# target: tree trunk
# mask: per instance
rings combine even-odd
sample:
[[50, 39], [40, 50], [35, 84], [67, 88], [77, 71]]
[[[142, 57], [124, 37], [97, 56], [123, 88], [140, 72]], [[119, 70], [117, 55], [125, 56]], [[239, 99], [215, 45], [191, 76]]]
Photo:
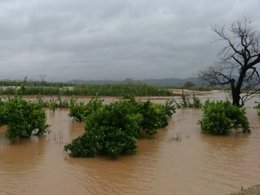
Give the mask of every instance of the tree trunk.
[[234, 88], [233, 90], [232, 88], [232, 93], [233, 105], [237, 106], [241, 106], [240, 103], [240, 98], [241, 100], [240, 94], [236, 88]]
[[236, 106], [241, 106], [240, 103], [240, 98], [241, 100], [240, 94], [240, 90], [239, 86], [235, 86], [235, 81], [236, 80], [232, 79], [230, 84], [231, 84], [232, 100], [233, 100], [232, 104]]
[[240, 104], [241, 97], [240, 97], [242, 85], [243, 85], [243, 82], [246, 75], [246, 73], [248, 69], [248, 65], [246, 63], [243, 68], [241, 68], [240, 74], [236, 84], [235, 83], [235, 79], [232, 79], [230, 83], [231, 85], [232, 97], [233, 101], [233, 105], [241, 107], [244, 106], [244, 102], [241, 102]]

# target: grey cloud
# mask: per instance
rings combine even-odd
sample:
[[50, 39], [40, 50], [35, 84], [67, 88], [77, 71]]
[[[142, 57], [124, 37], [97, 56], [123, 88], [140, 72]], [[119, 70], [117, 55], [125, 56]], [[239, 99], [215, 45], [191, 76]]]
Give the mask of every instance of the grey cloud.
[[258, 28], [260, 15], [258, 11], [260, 4], [258, 0], [241, 1], [225, 0], [216, 1], [200, 0], [195, 1], [157, 0], [133, 0], [129, 1], [113, 0], [100, 0], [96, 1], [84, 0], [36, 0], [20, 1], [0, 1], [0, 43], [2, 47], [0, 51], [0, 78], [22, 78], [26, 75], [36, 79], [42, 74], [46, 74], [46, 79], [55, 80], [86, 79], [123, 79], [129, 77], [139, 79], [150, 78], [183, 77], [191, 76], [207, 65], [214, 63], [218, 49], [223, 45], [214, 42], [215, 36], [211, 29], [212, 25], [217, 24], [222, 25], [227, 24], [244, 16], [248, 17], [252, 20], [252, 24]]

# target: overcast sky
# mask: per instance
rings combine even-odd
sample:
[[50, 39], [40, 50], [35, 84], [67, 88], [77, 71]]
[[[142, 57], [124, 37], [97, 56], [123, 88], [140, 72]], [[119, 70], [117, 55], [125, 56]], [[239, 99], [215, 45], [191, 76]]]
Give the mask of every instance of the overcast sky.
[[227, 25], [236, 20], [247, 16], [251, 21], [253, 26], [260, 27], [260, 0], [128, 0], [8, 0], [0, 0], [0, 79], [23, 79], [26, 75], [30, 79], [41, 79], [45, 76], [45, 80], [56, 81], [65, 81], [74, 79], [93, 80], [101, 80], [105, 79], [122, 80], [128, 78], [138, 79], [157, 78], [169, 78], [173, 77], [182, 78], [196, 76], [198, 71], [214, 63], [221, 43], [215, 41], [217, 37], [212, 30], [212, 25]]

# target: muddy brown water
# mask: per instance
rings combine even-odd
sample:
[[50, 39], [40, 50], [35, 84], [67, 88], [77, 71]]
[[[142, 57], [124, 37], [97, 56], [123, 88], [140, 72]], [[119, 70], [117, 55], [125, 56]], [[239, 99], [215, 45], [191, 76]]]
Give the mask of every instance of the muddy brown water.
[[[160, 194], [195, 195], [199, 194], [212, 195], [228, 194], [234, 192], [239, 191], [242, 186], [245, 188], [260, 183], [260, 119], [252, 107], [254, 100], [259, 101], [259, 95], [247, 106], [247, 114], [249, 118], [252, 131], [251, 135], [243, 135], [239, 134], [227, 137], [210, 136], [201, 133], [197, 121], [202, 117], [202, 111], [194, 109], [178, 109], [170, 120], [168, 125], [165, 129], [161, 129], [159, 133], [155, 138], [138, 141], [138, 152], [134, 155], [121, 157], [117, 160], [113, 160], [103, 157], [85, 159], [81, 158], [71, 158], [62, 150], [65, 144], [82, 133], [84, 128], [84, 124], [74, 122], [69, 118], [67, 110], [58, 110], [54, 113], [46, 110], [51, 132], [42, 138], [33, 137], [29, 140], [20, 140], [15, 144], [11, 144], [4, 136], [4, 126], [0, 131], [0, 195], [47, 195], [61, 195], [110, 194]], [[226, 99], [223, 94], [219, 96], [215, 93], [214, 98]], [[208, 97], [213, 98], [212, 94], [203, 96], [206, 100]], [[160, 102], [164, 100], [155, 98], [154, 101]]]

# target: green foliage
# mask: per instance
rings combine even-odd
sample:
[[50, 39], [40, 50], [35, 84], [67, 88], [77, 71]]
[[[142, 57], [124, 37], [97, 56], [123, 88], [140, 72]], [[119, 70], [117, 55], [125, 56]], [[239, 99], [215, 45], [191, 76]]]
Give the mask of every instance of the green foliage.
[[244, 109], [238, 107], [233, 105], [229, 102], [218, 101], [216, 102], [211, 102], [207, 101], [203, 107], [203, 111], [204, 111], [202, 120], [198, 122], [200, 124], [203, 131], [203, 132], [211, 134], [220, 135], [229, 135], [232, 129], [242, 128], [243, 132], [244, 133], [248, 133], [250, 132], [248, 119], [247, 120], [246, 114]]
[[[104, 105], [98, 109], [91, 113], [87, 111], [83, 113], [88, 113], [85, 119], [86, 127], [86, 133], [72, 141], [72, 143], [65, 146], [65, 150], [70, 150], [72, 156], [78, 156], [89, 157], [94, 156], [98, 154], [106, 154], [115, 159], [118, 155], [134, 153], [136, 148], [136, 139], [139, 135], [139, 130], [142, 116], [136, 112], [137, 108], [133, 106], [131, 102], [127, 100], [124, 100], [113, 103], [109, 105]], [[89, 108], [94, 108], [93, 103], [96, 101], [92, 101], [87, 104]]]
[[29, 138], [32, 134], [39, 135], [45, 133], [48, 126], [46, 123], [46, 116], [41, 103], [35, 103], [22, 99], [23, 94], [26, 93], [27, 88], [26, 87], [26, 77], [16, 92], [16, 94], [13, 98], [9, 98], [4, 101], [0, 101], [0, 125], [7, 125], [7, 129], [6, 136], [12, 141], [19, 137], [24, 138]]
[[87, 103], [81, 102], [77, 102], [76, 99], [71, 99], [69, 103], [69, 116], [76, 120], [81, 122], [87, 116], [91, 114], [97, 110], [102, 107], [103, 100], [99, 99], [96, 97], [94, 98], [93, 98]]
[[79, 137], [75, 139], [69, 144], [65, 145], [64, 148], [66, 151], [70, 151], [71, 156], [76, 157], [95, 157], [98, 152], [102, 150], [101, 146], [99, 146], [101, 135], [98, 135], [99, 132], [94, 132], [96, 133], [90, 132], [89, 133], [85, 133]]
[[258, 104], [254, 107], [256, 109], [259, 116], [260, 116], [260, 103], [255, 102]]
[[173, 104], [174, 103], [169, 101], [164, 105], [156, 104], [149, 102], [151, 101], [148, 101], [144, 102], [140, 102], [139, 105], [139, 112], [143, 115], [143, 119], [141, 125], [141, 134], [145, 136], [148, 135], [153, 135], [157, 133], [157, 129], [160, 128], [164, 127], [168, 125], [167, 119], [175, 112], [175, 108]]
[[86, 109], [86, 104], [82, 102], [78, 102], [74, 99], [72, 99], [70, 100], [69, 109], [69, 116], [76, 120], [77, 121], [81, 121], [79, 122], [83, 121], [84, 115], [84, 113]]
[[5, 104], [6, 100], [2, 101], [2, 99], [0, 99], [0, 125], [3, 125], [7, 124], [8, 118], [6, 114], [7, 113], [6, 104], [6, 102]]
[[13, 98], [9, 98], [9, 99], [5, 101], [1, 101], [0, 106], [0, 113], [1, 125], [6, 124], [7, 124], [7, 130], [6, 134], [9, 139], [14, 141], [16, 137], [29, 138], [33, 133], [36, 135], [40, 135], [46, 132], [47, 127], [46, 122], [46, 116], [41, 104], [37, 103], [33, 103], [25, 100], [23, 100], [21, 96], [16, 96]]
[[77, 85], [71, 88], [68, 88], [62, 92], [65, 95], [87, 95], [96, 96], [97, 94], [101, 96], [123, 96], [126, 94], [133, 94], [136, 96], [167, 96], [172, 95], [170, 91], [166, 89], [160, 89], [160, 88], [144, 84], [132, 84], [128, 83], [130, 84], [103, 84], [81, 85]]
[[137, 147], [136, 143], [138, 138], [144, 134], [147, 136], [153, 135], [157, 132], [157, 128], [163, 127], [167, 125], [167, 118], [175, 112], [175, 107], [173, 106], [173, 102], [167, 102], [164, 106], [151, 103], [150, 101], [143, 102], [137, 101], [132, 97], [126, 97], [126, 98], [108, 105], [103, 105], [101, 100], [94, 99], [87, 104], [75, 104], [82, 107], [77, 110], [82, 113], [82, 119], [84, 119], [86, 127], [85, 133], [81, 136], [75, 139], [69, 144], [64, 147], [66, 151], [70, 151], [70, 156], [81, 157], [92, 157], [98, 155], [107, 155], [112, 158], [116, 158], [120, 155], [135, 153]]
[[49, 109], [53, 111], [54, 113], [55, 111], [56, 110], [58, 105], [57, 104], [54, 99], [51, 99], [48, 103], [48, 105]]
[[8, 86], [0, 87], [0, 94], [5, 95], [16, 95], [22, 91], [23, 95], [65, 95], [72, 96], [70, 95], [91, 96], [96, 96], [97, 94], [101, 96], [124, 96], [124, 94], [133, 94], [136, 96], [169, 96], [173, 94], [169, 90], [149, 85], [136, 83], [137, 84], [90, 84], [78, 85], [64, 86], [55, 84], [51, 85], [49, 84], [45, 86], [38, 83], [37, 85], [32, 85], [26, 86], [26, 90], [23, 90], [21, 86], [20, 87], [16, 86]]

